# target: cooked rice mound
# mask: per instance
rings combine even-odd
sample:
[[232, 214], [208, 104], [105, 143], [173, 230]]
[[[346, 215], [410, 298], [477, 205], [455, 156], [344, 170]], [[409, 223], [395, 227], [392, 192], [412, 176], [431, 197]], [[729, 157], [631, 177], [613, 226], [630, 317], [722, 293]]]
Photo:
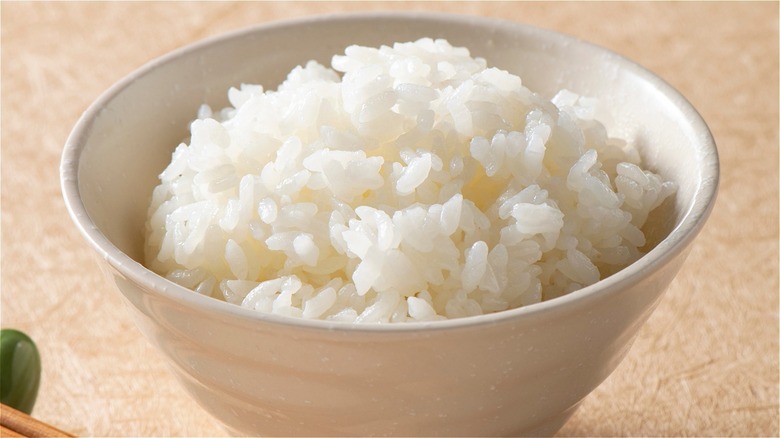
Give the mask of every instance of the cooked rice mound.
[[275, 92], [256, 84], [228, 90], [230, 107], [215, 112], [204, 104], [191, 125], [191, 139], [176, 148], [153, 193], [146, 230], [146, 261], [149, 268], [196, 292], [262, 312], [296, 317], [360, 323], [418, 321], [465, 317], [510, 309], [557, 297], [591, 284], [637, 260], [646, 241], [642, 229], [649, 213], [675, 191], [674, 184], [642, 168], [638, 152], [624, 141], [610, 137], [597, 119], [598, 101], [563, 90], [550, 101], [524, 87], [519, 77], [487, 65], [484, 59], [471, 57], [467, 48], [454, 47], [444, 40], [425, 39], [375, 48], [351, 46], [327, 68], [313, 61], [293, 69]]

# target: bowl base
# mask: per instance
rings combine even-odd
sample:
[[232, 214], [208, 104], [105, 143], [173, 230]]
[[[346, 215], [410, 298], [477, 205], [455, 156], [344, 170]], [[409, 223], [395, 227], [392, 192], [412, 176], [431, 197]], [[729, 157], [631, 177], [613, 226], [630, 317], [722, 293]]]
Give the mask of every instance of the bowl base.
[[571, 407], [560, 413], [546, 419], [542, 422], [531, 429], [527, 429], [508, 435], [515, 437], [552, 437], [558, 432], [577, 410], [581, 404], [581, 400]]

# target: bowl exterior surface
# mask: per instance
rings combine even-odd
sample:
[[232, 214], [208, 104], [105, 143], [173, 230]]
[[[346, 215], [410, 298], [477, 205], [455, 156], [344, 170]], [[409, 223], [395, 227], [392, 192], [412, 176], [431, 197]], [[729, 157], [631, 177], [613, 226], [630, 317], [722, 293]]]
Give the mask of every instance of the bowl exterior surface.
[[560, 428], [579, 402], [609, 375], [625, 356], [636, 334], [682, 263], [682, 254], [653, 275], [603, 301], [595, 301], [567, 312], [548, 312], [469, 327], [390, 332], [330, 331], [285, 325], [267, 324], [194, 308], [151, 291], [130, 280], [112, 268], [107, 269], [130, 305], [137, 327], [168, 357], [179, 380], [198, 402], [236, 434], [278, 436], [298, 435], [489, 436], [550, 435]]
[[[707, 126], [681, 96], [649, 72], [605, 50], [554, 33], [522, 25], [486, 19], [435, 14], [395, 13], [319, 17], [248, 29], [193, 45], [150, 63], [109, 90], [84, 115], [68, 141], [62, 164], [63, 191], [73, 219], [103, 259], [105, 271], [123, 294], [139, 328], [169, 360], [182, 385], [206, 409], [237, 435], [348, 435], [465, 436], [554, 434], [582, 400], [616, 368], [683, 262], [691, 242], [711, 209], [717, 182], [717, 158]], [[377, 45], [425, 37], [443, 37], [498, 66], [520, 75], [529, 87], [551, 97], [561, 87], [600, 98], [612, 112], [611, 134], [634, 139], [650, 166], [679, 183], [678, 193], [657, 225], [664, 238], [648, 255], [629, 268], [593, 286], [547, 303], [462, 321], [400, 327], [356, 327], [293, 321], [259, 314], [192, 293], [149, 272], [142, 266], [144, 221], [151, 191], [173, 148], [187, 135], [187, 126], [202, 102], [218, 108], [226, 104], [227, 88], [244, 83], [261, 83], [272, 90], [293, 67], [314, 58], [324, 64], [350, 44]]]

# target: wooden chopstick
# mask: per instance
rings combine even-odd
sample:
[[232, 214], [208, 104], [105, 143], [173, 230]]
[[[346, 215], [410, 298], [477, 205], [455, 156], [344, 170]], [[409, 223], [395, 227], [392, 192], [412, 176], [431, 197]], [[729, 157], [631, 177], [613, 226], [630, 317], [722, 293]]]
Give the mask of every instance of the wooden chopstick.
[[0, 426], [0, 437], [22, 437], [24, 436], [20, 434], [3, 426]]
[[0, 407], [0, 436], [5, 437], [71, 437], [73, 436], [52, 426], [35, 419], [24, 413], [3, 404]]

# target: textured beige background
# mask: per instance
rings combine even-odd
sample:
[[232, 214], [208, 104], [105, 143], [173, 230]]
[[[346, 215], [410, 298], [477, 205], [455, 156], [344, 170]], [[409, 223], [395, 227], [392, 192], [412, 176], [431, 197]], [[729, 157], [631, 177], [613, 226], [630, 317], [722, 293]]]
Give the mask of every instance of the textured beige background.
[[34, 416], [78, 435], [222, 435], [219, 425], [183, 394], [164, 364], [131, 323], [118, 295], [107, 285], [64, 209], [58, 186], [58, 161], [63, 143], [80, 113], [108, 86], [150, 59], [193, 41], [236, 28], [277, 19], [344, 10], [427, 9], [499, 17], [566, 32], [612, 49], [655, 71], [686, 95], [708, 122], [718, 143], [722, 161], [722, 182], [719, 201], [685, 267], [638, 338], [627, 359], [607, 381], [589, 397], [560, 434], [586, 436], [643, 435], [660, 436], [778, 436], [778, 3], [435, 3], [52, 3], [2, 2], [2, 326], [24, 329], [38, 341], [44, 363], [43, 382]]

